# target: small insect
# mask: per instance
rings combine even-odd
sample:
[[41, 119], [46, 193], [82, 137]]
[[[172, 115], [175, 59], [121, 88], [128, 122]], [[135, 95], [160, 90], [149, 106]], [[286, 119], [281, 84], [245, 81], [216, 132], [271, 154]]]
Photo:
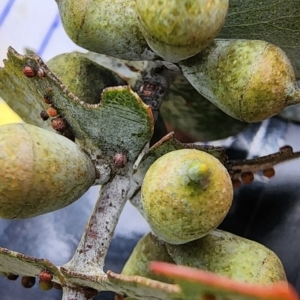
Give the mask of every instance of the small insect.
[[252, 172], [245, 172], [241, 174], [241, 176], [242, 182], [248, 184], [253, 182], [254, 178], [254, 176]]
[[36, 278], [35, 277], [27, 276], [23, 276], [21, 280], [21, 285], [25, 288], [30, 288], [34, 286], [36, 281]]
[[45, 110], [43, 110], [42, 112], [41, 110], [40, 117], [45, 121], [49, 119], [49, 116]]
[[42, 282], [51, 282], [53, 278], [53, 276], [50, 272], [46, 270], [42, 270], [39, 275], [39, 280]]
[[35, 77], [36, 75], [36, 71], [31, 67], [27, 65], [23, 68], [23, 73], [26, 77], [31, 78]]
[[18, 279], [19, 275], [14, 274], [10, 273], [7, 273], [7, 279], [12, 280], [13, 280], [13, 281]]
[[52, 128], [58, 131], [58, 132], [62, 132], [66, 130], [67, 129], [67, 125], [66, 121], [62, 118], [59, 117], [59, 118], [52, 119], [51, 124]]
[[47, 110], [47, 114], [51, 117], [55, 117], [59, 114], [58, 113], [57, 109], [53, 107], [49, 107]]
[[275, 174], [275, 169], [273, 168], [269, 168], [264, 170], [263, 171], [263, 175], [268, 178], [270, 178], [274, 176]]
[[52, 98], [51, 100], [52, 97], [50, 95], [46, 94], [44, 96], [44, 102], [47, 104], [52, 104]]

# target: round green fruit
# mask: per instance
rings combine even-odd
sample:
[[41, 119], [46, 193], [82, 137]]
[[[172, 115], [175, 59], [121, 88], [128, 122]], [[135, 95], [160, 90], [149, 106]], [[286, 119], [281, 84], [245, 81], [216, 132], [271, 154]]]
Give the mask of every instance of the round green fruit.
[[170, 278], [167, 282], [165, 277], [161, 277], [150, 272], [149, 265], [150, 261], [159, 261], [196, 268], [224, 276], [236, 281], [245, 282], [253, 284], [269, 284], [275, 282], [287, 280], [283, 266], [280, 260], [274, 252], [259, 243], [240, 237], [231, 233], [219, 230], [214, 230], [202, 238], [182, 245], [172, 245], [161, 241], [153, 234], [149, 233], [142, 237], [134, 249], [123, 269], [122, 274], [129, 275], [137, 275], [146, 277], [164, 282], [174, 283]]
[[91, 51], [116, 57], [123, 59], [133, 60], [152, 59], [157, 56], [151, 51], [150, 52], [148, 45], [138, 27], [135, 5], [135, 1], [130, 0], [55, 0], [58, 6], [63, 26], [66, 32], [73, 42], [82, 47]]
[[141, 199], [145, 217], [155, 234], [161, 239], [172, 244], [183, 244], [202, 237], [218, 226], [226, 215], [231, 205], [233, 197], [233, 189], [231, 179], [225, 167], [221, 164], [219, 160], [207, 153], [194, 149], [183, 149], [168, 153], [156, 160], [151, 166], [146, 174], [142, 185], [141, 194]]
[[25, 123], [0, 125], [0, 217], [10, 219], [19, 219], [32, 217], [54, 211], [66, 206], [72, 203], [85, 193], [90, 186], [94, 183], [96, 174], [94, 166], [86, 154], [81, 151], [75, 143], [60, 135]]
[[168, 253], [166, 247], [165, 243], [157, 238], [154, 234], [150, 232], [141, 238], [135, 247], [130, 257], [126, 263], [122, 271], [122, 274], [132, 276], [136, 275], [146, 277], [151, 279], [156, 280], [162, 281], [168, 283], [174, 283], [174, 279], [167, 279], [162, 276], [156, 275], [151, 271], [149, 267], [149, 263], [153, 261], [161, 261], [175, 264], [175, 263]]
[[277, 114], [287, 106], [300, 103], [300, 91], [297, 85], [293, 68], [286, 54], [278, 47], [265, 41], [255, 40], [219, 40], [217, 39], [198, 55], [180, 63], [180, 67], [183, 71], [183, 75], [187, 78], [197, 91], [219, 108], [232, 117], [248, 123], [259, 122]]
[[287, 280], [283, 266], [280, 260], [274, 252], [262, 245], [258, 243], [238, 236], [231, 233], [219, 230], [214, 230], [204, 237], [190, 243], [183, 245], [174, 245], [166, 244], [168, 252], [177, 265], [183, 265], [208, 271], [228, 277], [234, 280], [250, 283], [269, 284], [275, 282]]
[[147, 41], [151, 49], [160, 56], [166, 60], [172, 62], [177, 62], [192, 56], [198, 53], [211, 43], [223, 26], [227, 12], [229, 0], [218, 0], [214, 1], [208, 0], [167, 0], [169, 1], [154, 0], [150, 1], [146, 0], [136, 0], [136, 5], [140, 29]]
[[96, 63], [79, 53], [65, 53], [54, 57], [46, 63], [47, 65], [52, 72], [63, 82], [72, 93], [87, 103], [92, 104], [96, 104], [100, 102], [100, 98], [104, 88], [123, 85], [127, 84], [120, 78], [110, 70]]

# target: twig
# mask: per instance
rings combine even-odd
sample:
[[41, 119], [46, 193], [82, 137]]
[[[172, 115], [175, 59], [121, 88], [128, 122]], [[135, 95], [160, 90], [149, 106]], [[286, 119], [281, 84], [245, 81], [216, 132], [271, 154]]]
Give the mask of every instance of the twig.
[[127, 199], [127, 194], [130, 187], [130, 182], [129, 177], [122, 175], [116, 175], [112, 181], [107, 183], [101, 188], [98, 199], [93, 212], [86, 227], [85, 231], [82, 237], [74, 255], [70, 262], [69, 262], [63, 267], [70, 271], [87, 274], [104, 273], [103, 270], [105, 258], [110, 244], [120, 215]]
[[292, 146], [285, 146], [280, 148], [279, 152], [265, 156], [253, 159], [247, 160], [237, 160], [229, 161], [226, 166], [228, 170], [231, 175], [232, 179], [236, 179], [243, 173], [251, 172], [254, 173], [265, 170], [265, 169], [269, 169], [280, 163], [295, 159], [300, 157], [300, 152], [293, 152]]

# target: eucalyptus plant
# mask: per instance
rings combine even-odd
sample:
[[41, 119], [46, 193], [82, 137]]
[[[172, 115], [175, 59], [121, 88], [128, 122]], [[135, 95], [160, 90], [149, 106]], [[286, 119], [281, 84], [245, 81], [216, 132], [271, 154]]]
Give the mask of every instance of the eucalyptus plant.
[[[234, 187], [240, 184], [252, 182], [254, 173], [261, 172], [268, 177], [274, 175], [273, 165], [300, 157], [290, 146], [283, 147], [276, 153], [251, 160], [228, 161], [223, 147], [205, 146], [178, 141], [174, 134], [187, 131], [191, 141], [208, 140], [227, 137], [240, 131], [248, 123], [263, 120], [279, 113], [283, 108], [300, 102], [300, 92], [295, 80], [299, 78], [299, 46], [300, 6], [297, 0], [274, 1], [204, 0], [135, 1], [129, 0], [56, 0], [66, 32], [74, 42], [92, 52], [63, 54], [53, 58], [46, 64], [35, 54], [20, 55], [11, 46], [0, 74], [0, 95], [25, 123], [0, 125], [0, 217], [11, 219], [32, 217], [62, 208], [74, 202], [93, 185], [101, 185], [98, 199], [72, 259], [63, 266], [56, 266], [47, 260], [32, 257], [0, 247], [0, 270], [8, 277], [21, 275], [24, 288], [32, 286], [38, 276], [41, 289], [46, 290], [57, 284], [62, 287], [64, 300], [79, 299], [91, 299], [100, 291], [114, 291], [117, 299], [271, 299], [275, 300], [298, 299], [298, 295], [288, 283], [280, 260], [273, 252], [262, 245], [216, 229], [227, 213], [232, 202]], [[121, 274], [103, 270], [106, 256], [118, 220], [126, 201], [131, 201], [149, 223], [154, 232], [143, 237], [137, 245]], [[165, 129], [165, 137], [155, 136], [159, 125]], [[176, 130], [168, 133], [167, 128]]]

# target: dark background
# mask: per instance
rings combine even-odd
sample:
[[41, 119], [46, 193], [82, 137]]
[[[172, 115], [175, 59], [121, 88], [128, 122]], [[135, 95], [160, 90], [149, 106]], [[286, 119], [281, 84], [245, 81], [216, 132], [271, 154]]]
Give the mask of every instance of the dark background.
[[[255, 175], [255, 182], [236, 189], [234, 201], [230, 211], [220, 228], [261, 243], [274, 251], [282, 261], [286, 271], [288, 279], [300, 293], [300, 282], [299, 275], [300, 266], [299, 253], [300, 241], [300, 159], [275, 166], [276, 175], [269, 180], [259, 174]], [[0, 246], [41, 258], [46, 258], [58, 265], [66, 263], [71, 257], [76, 247], [97, 197], [98, 187], [93, 187], [77, 202], [64, 209], [35, 218], [19, 221], [0, 220]], [[295, 151], [300, 151], [299, 134], [300, 126], [275, 118], [260, 123], [251, 125], [243, 132], [237, 136], [222, 142], [228, 148], [227, 153], [231, 159], [242, 158], [251, 158], [277, 152], [282, 145], [291, 145]], [[128, 202], [119, 221], [107, 258], [106, 269], [110, 269], [116, 272], [120, 272], [137, 241], [145, 232], [149, 231], [149, 227], [136, 210]], [[61, 300], [61, 292], [54, 289], [47, 292], [40, 291], [37, 285], [30, 289], [24, 289], [18, 281], [9, 281], [4, 277], [0, 277], [0, 300], [22, 299]], [[97, 300], [113, 299], [112, 293], [103, 292], [98, 295]]]

